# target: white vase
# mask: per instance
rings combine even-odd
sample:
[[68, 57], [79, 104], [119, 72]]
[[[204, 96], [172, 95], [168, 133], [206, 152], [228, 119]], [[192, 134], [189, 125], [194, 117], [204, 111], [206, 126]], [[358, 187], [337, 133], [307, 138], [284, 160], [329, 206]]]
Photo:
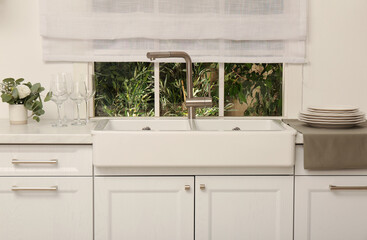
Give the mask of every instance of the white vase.
[[23, 104], [9, 104], [9, 116], [10, 124], [13, 125], [18, 125], [27, 124], [28, 116], [27, 110], [24, 106]]

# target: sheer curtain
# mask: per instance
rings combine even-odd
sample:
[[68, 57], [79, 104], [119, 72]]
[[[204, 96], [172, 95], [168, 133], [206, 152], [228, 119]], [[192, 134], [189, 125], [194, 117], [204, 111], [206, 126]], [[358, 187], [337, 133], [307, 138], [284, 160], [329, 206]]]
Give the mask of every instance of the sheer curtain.
[[148, 61], [145, 55], [147, 51], [187, 51], [196, 62], [275, 62], [300, 63], [305, 62], [305, 50], [307, 10], [307, 0], [40, 0], [40, 8], [41, 34], [43, 38], [43, 52], [45, 61]]

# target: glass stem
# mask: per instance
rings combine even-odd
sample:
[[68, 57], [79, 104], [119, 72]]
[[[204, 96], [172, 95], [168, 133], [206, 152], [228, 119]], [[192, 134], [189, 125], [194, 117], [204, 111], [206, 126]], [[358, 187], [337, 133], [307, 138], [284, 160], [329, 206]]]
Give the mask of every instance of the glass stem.
[[80, 109], [80, 103], [77, 103], [77, 122], [80, 123], [81, 122], [80, 117], [80, 112], [79, 107]]
[[60, 115], [61, 108], [61, 104], [57, 104], [57, 108], [58, 118], [58, 123], [61, 127], [62, 123], [61, 114]]
[[86, 108], [86, 119], [85, 117], [86, 125], [89, 121], [89, 111], [88, 100], [85, 100]]

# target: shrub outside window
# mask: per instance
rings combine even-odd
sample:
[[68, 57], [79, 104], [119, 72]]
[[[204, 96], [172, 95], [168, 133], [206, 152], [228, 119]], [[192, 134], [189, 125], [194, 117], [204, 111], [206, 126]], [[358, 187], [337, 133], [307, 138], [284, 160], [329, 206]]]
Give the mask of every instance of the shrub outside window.
[[[96, 62], [94, 66], [96, 79], [96, 92], [94, 108], [95, 117], [150, 117], [155, 116], [174, 117], [187, 116], [187, 109], [185, 105], [186, 93], [186, 71], [185, 63], [159, 63], [159, 93], [154, 92], [154, 63], [136, 62]], [[282, 116], [282, 87], [283, 63], [267, 64], [235, 63], [225, 64], [221, 72], [218, 63], [193, 63], [193, 70], [194, 97], [213, 97], [213, 108], [196, 108], [197, 116], [204, 117], [221, 116], [220, 101], [223, 103], [222, 116]], [[159, 96], [159, 113], [155, 113], [154, 98]], [[224, 88], [223, 99], [220, 99], [220, 82], [222, 78]]]

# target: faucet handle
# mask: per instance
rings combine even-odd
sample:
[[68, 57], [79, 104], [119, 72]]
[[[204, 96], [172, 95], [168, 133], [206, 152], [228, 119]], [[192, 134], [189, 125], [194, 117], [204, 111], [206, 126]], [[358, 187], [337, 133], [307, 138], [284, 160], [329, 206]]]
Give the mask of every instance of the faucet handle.
[[207, 97], [193, 97], [195, 98], [190, 98], [186, 99], [186, 107], [212, 107], [213, 104], [212, 99], [213, 98]]

